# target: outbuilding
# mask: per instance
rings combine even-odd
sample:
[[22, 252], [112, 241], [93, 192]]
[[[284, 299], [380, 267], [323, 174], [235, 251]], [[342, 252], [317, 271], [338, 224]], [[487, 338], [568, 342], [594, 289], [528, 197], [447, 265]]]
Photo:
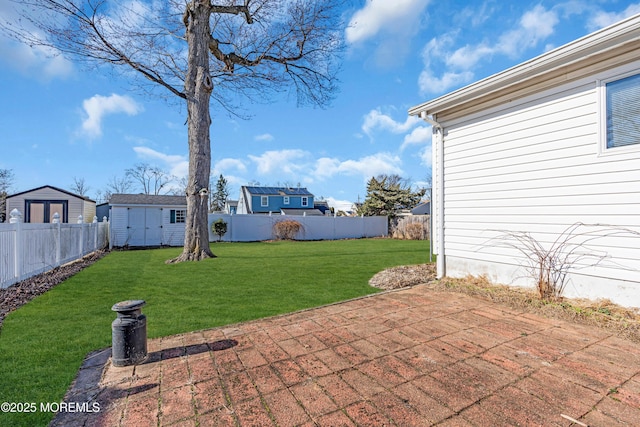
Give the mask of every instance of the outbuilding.
[[57, 212], [61, 223], [76, 223], [81, 215], [83, 222], [92, 222], [96, 213], [96, 202], [86, 197], [50, 185], [46, 185], [29, 190], [11, 195], [6, 198], [6, 215], [7, 221], [12, 210], [17, 209], [22, 216], [22, 221], [26, 223], [49, 223], [53, 221], [53, 217]]
[[181, 246], [184, 242], [187, 204], [185, 196], [133, 194], [113, 194], [109, 200], [109, 212], [111, 236], [110, 245], [114, 247], [142, 247]]
[[437, 261], [437, 276], [486, 275], [492, 282], [530, 286], [536, 281], [527, 272], [528, 260], [515, 236], [529, 238], [545, 250], [561, 245], [566, 239], [586, 256], [574, 259], [566, 277], [564, 295], [591, 299], [606, 298], [626, 306], [640, 308], [640, 16], [636, 15], [507, 70], [410, 109], [409, 114], [422, 118], [433, 127], [433, 240]]

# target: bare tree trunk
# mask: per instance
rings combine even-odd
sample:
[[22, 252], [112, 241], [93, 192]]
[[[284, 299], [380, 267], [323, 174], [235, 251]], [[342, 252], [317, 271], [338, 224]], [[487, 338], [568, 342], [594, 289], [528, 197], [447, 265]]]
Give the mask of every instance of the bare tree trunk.
[[211, 123], [210, 112], [210, 97], [213, 89], [209, 66], [209, 45], [210, 35], [209, 20], [211, 11], [209, 0], [194, 0], [187, 4], [184, 19], [186, 29], [188, 48], [188, 67], [185, 86], [188, 116], [189, 174], [187, 189], [187, 208], [184, 249], [180, 256], [170, 261], [171, 263], [215, 257], [209, 248], [208, 229], [208, 192], [210, 173], [210, 127]]

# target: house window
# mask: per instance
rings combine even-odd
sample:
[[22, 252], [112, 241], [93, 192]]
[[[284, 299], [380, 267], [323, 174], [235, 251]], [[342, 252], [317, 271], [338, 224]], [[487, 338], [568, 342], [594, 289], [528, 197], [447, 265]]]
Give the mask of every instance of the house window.
[[175, 223], [185, 223], [186, 221], [186, 210], [176, 210], [172, 209], [171, 211], [170, 209], [170, 223], [174, 224]]
[[607, 149], [640, 144], [640, 73], [620, 79], [605, 83], [606, 113], [606, 145]]
[[285, 196], [284, 195], [283, 200], [284, 205], [289, 205], [290, 203], [290, 198], [289, 196]]
[[261, 206], [263, 207], [267, 207], [269, 203], [268, 200], [268, 196], [261, 196]]
[[308, 205], [308, 197], [302, 197], [302, 205], [303, 207], [307, 207]]

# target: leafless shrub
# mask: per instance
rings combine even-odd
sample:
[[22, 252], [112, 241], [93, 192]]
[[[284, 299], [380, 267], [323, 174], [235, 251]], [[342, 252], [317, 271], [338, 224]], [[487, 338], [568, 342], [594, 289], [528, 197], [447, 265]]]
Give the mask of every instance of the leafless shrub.
[[420, 215], [418, 216], [408, 216], [399, 218], [395, 224], [392, 224], [392, 237], [396, 239], [421, 240], [429, 239], [429, 216], [425, 215]]
[[[526, 276], [534, 280], [541, 300], [554, 300], [560, 298], [568, 282], [568, 274], [574, 270], [602, 265], [604, 261], [611, 258], [607, 252], [589, 245], [595, 240], [607, 237], [629, 235], [640, 235], [640, 233], [628, 229], [608, 225], [594, 224], [586, 224], [578, 222], [568, 227], [547, 247], [528, 232], [495, 230], [501, 233], [484, 246], [504, 247], [514, 249], [523, 254], [525, 259], [522, 265], [526, 271]], [[626, 268], [609, 260], [612, 265], [618, 268]]]
[[302, 225], [298, 221], [292, 220], [283, 220], [276, 222], [273, 226], [273, 231], [274, 237], [278, 240], [293, 240], [298, 232], [302, 229]]

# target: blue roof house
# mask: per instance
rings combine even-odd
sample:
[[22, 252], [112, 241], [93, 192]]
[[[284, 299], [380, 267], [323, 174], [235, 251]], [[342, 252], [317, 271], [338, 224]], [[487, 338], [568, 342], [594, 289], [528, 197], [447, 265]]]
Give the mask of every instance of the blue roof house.
[[271, 187], [241, 186], [237, 209], [237, 214], [265, 214], [302, 215], [323, 215], [321, 211], [314, 208], [314, 195], [305, 188]]

